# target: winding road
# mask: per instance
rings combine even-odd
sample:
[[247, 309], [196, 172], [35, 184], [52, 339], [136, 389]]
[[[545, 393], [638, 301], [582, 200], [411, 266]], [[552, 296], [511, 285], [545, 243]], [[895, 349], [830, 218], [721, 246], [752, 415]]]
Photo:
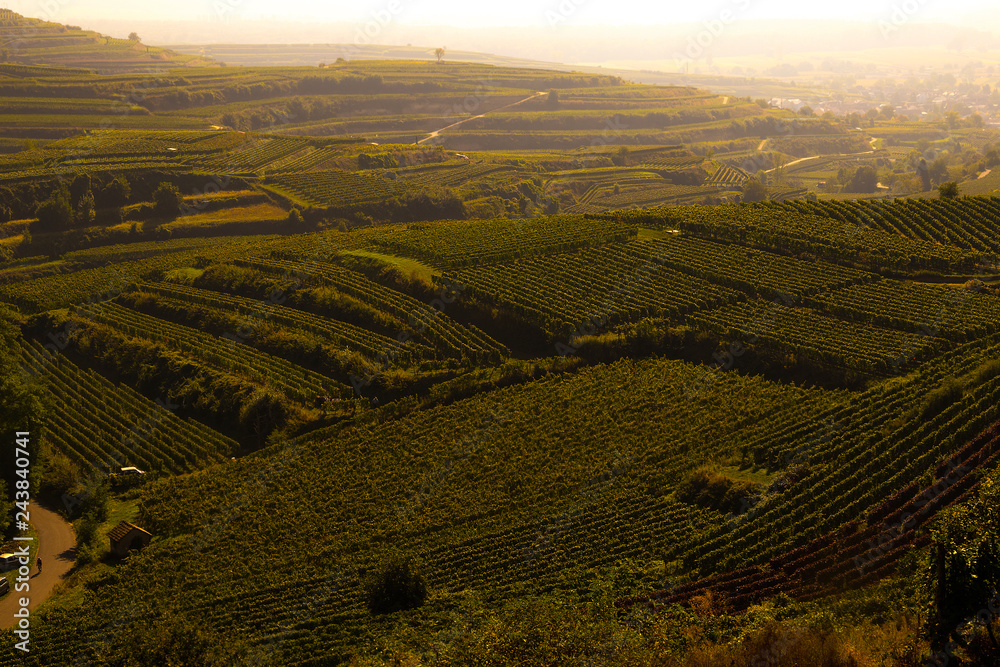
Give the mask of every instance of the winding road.
[[32, 610], [45, 601], [72, 567], [76, 556], [76, 541], [74, 529], [61, 515], [45, 507], [32, 503], [29, 510], [32, 524], [37, 531], [38, 549], [36, 557], [40, 556], [43, 562], [42, 572], [38, 574], [33, 561], [31, 565], [30, 590], [26, 592], [16, 591], [12, 580], [11, 591], [0, 600], [0, 629], [11, 628], [15, 623], [14, 613], [20, 608], [19, 599], [26, 596], [30, 601], [28, 608]]
[[765, 173], [769, 173], [781, 168], [788, 167], [805, 161], [831, 157], [842, 157], [864, 155], [872, 154], [876, 151], [873, 150], [854, 153], [850, 153], [846, 154], [842, 153], [834, 154], [827, 154], [812, 156], [796, 159], [781, 166], [766, 170]]

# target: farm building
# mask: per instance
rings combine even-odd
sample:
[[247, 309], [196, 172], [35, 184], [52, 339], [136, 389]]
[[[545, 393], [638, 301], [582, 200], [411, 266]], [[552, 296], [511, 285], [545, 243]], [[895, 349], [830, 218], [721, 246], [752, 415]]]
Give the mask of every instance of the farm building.
[[151, 539], [152, 535], [147, 531], [126, 521], [122, 521], [113, 529], [108, 534], [110, 540], [112, 553], [120, 557], [126, 556], [130, 550], [143, 548], [147, 545]]

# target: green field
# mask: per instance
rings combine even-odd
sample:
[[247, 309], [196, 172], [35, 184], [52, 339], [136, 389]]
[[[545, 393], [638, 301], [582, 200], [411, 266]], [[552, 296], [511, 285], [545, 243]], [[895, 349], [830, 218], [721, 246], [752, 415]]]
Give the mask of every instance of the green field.
[[[991, 664], [996, 618], [967, 627], [958, 623], [991, 605], [1000, 582], [997, 497], [1000, 481], [1000, 203], [985, 170], [996, 135], [971, 126], [943, 139], [929, 123], [879, 119], [868, 137], [839, 118], [804, 116], [690, 87], [635, 85], [615, 76], [446, 61], [352, 60], [314, 66], [232, 67], [150, 48], [171, 66], [151, 75], [145, 46], [0, 12], [0, 35], [37, 27], [14, 61], [0, 66], [0, 217], [0, 419], [10, 433], [31, 426], [32, 497], [63, 511], [78, 536], [72, 571], [31, 615], [31, 653], [18, 651], [9, 624], [0, 629], [0, 666], [97, 665], [832, 665], [917, 667], [949, 646], [964, 664]], [[150, 544], [121, 559], [111, 554], [107, 532], [123, 518], [152, 533]], [[5, 463], [0, 490], [0, 548], [13, 549], [16, 476]], [[873, 178], [901, 192], [924, 186], [917, 165], [933, 153], [933, 186], [903, 198], [844, 191]], [[108, 475], [124, 465], [147, 471], [130, 479]], [[960, 182], [960, 197], [934, 188], [948, 180]], [[11, 436], [0, 455], [24, 458]]]

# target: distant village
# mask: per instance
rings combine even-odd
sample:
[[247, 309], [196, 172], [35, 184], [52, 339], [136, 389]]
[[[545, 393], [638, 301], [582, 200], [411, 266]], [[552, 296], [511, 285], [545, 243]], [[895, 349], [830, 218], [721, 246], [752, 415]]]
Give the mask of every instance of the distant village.
[[769, 106], [801, 112], [807, 107], [806, 113], [811, 112], [818, 116], [828, 112], [838, 116], [857, 114], [863, 119], [871, 120], [878, 118], [887, 120], [891, 118], [902, 121], [946, 121], [950, 118], [968, 119], [967, 124], [989, 126], [1000, 126], [1000, 90], [984, 84], [980, 89], [963, 91], [935, 89], [918, 92], [902, 89], [890, 91], [875, 87], [857, 86], [847, 92], [855, 99], [843, 99], [829, 98], [813, 101], [796, 98], [770, 98]]

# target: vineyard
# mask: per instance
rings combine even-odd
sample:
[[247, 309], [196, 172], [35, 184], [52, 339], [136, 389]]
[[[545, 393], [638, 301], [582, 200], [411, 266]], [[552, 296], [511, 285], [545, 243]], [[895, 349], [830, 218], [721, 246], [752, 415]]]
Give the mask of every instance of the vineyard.
[[[925, 191], [908, 200], [837, 191], [862, 164], [897, 193], [921, 186], [918, 149], [939, 181], [971, 179], [994, 164], [996, 130], [875, 118], [869, 128], [768, 106], [767, 100], [676, 85], [640, 85], [592, 67], [581, 73], [511, 67], [415, 47], [217, 45], [193, 56], [0, 11], [0, 39], [31, 29], [0, 64], [0, 354], [11, 372], [4, 381], [8, 425], [27, 422], [42, 485], [30, 500], [81, 498], [73, 573], [31, 613], [32, 652], [14, 651], [9, 618], [0, 618], [0, 667], [88, 664], [482, 664], [691, 664], [782, 627], [816, 638], [881, 634], [883, 659], [906, 637], [916, 653], [938, 649], [929, 629], [962, 575], [979, 587], [1000, 585], [996, 520], [965, 526], [980, 542], [962, 541], [940, 523], [1000, 487], [1000, 198]], [[402, 561], [428, 596], [381, 608], [374, 598]], [[149, 544], [121, 559], [109, 552], [108, 533], [123, 517], [152, 534]], [[271, 68], [241, 64], [266, 55], [290, 59], [323, 52], [323, 59]], [[127, 489], [105, 473], [133, 465], [154, 474]], [[753, 174], [767, 174], [766, 202], [763, 193], [746, 187]], [[22, 490], [5, 467], [1, 491]], [[988, 191], [995, 173], [960, 193]], [[661, 660], [632, 659], [641, 643]], [[968, 646], [994, 646], [982, 632]], [[984, 578], [963, 565], [996, 569]]]
[[1000, 250], [997, 239], [1000, 232], [1000, 201], [991, 197], [965, 197], [960, 202], [935, 199], [919, 199], [860, 201], [818, 202], [793, 201], [782, 204], [784, 210], [797, 211], [811, 215], [821, 215], [850, 225], [880, 230], [886, 233], [923, 241], [943, 244], [971, 250], [996, 253]]
[[714, 207], [694, 206], [682, 208], [627, 212], [622, 217], [634, 224], [679, 229], [697, 236], [769, 249], [773, 248], [795, 253], [808, 253], [836, 262], [848, 262], [877, 270], [912, 270], [921, 269], [969, 271], [990, 261], [986, 254], [932, 241], [905, 237], [849, 221], [798, 211], [791, 202], [772, 202]]
[[[40, 312], [92, 301], [101, 301], [112, 298], [140, 279], [157, 275], [167, 270], [190, 265], [200, 257], [213, 257], [221, 259], [230, 256], [245, 256], [251, 248], [259, 248], [261, 237], [231, 237], [226, 244], [214, 239], [212, 243], [181, 243], [177, 252], [167, 252], [172, 246], [157, 246], [157, 252], [163, 254], [143, 253], [146, 258], [108, 264], [97, 268], [84, 269], [69, 273], [43, 277], [15, 283], [0, 285], [0, 299], [16, 305], [26, 312]], [[81, 255], [98, 263], [109, 253], [112, 257], [126, 252], [112, 247]]]
[[317, 206], [346, 206], [378, 201], [392, 194], [393, 184], [386, 179], [336, 170], [328, 170], [302, 174], [271, 176], [266, 181], [267, 185], [272, 187], [279, 192], [287, 192], [296, 198]]
[[1000, 321], [1000, 298], [990, 294], [977, 292], [973, 289], [933, 285], [912, 284], [889, 280], [883, 280], [878, 282], [854, 286], [820, 295], [804, 302], [844, 320], [866, 322], [910, 332], [959, 340], [968, 340], [995, 332]]
[[581, 216], [552, 216], [540, 218], [518, 220], [504, 219], [469, 221], [451, 221], [412, 225], [391, 235], [372, 236], [370, 243], [393, 253], [419, 258], [442, 268], [457, 267], [509, 260], [514, 258], [591, 246], [628, 239], [635, 235], [636, 227], [613, 220], [589, 220]]
[[703, 278], [690, 276], [665, 266], [655, 252], [645, 253], [645, 244], [639, 242], [625, 245], [613, 244], [598, 248], [511, 263], [472, 268], [444, 274], [445, 279], [465, 285], [469, 294], [499, 306], [537, 326], [552, 337], [567, 336], [582, 325], [598, 322], [602, 325], [637, 319], [644, 316], [677, 317], [696, 310], [708, 308], [736, 299], [738, 295], [733, 290], [712, 284]]
[[802, 308], [794, 308], [777, 298], [774, 302], [760, 301], [745, 302], [691, 315], [688, 320], [729, 339], [740, 341], [746, 340], [753, 344], [774, 345], [827, 363], [870, 371], [886, 372], [895, 371], [915, 360], [921, 360], [938, 347], [939, 341], [929, 336], [913, 337], [893, 330], [862, 324], [846, 327], [842, 321], [824, 316]]
[[21, 353], [23, 367], [32, 375], [41, 377], [52, 400], [57, 401], [62, 412], [60, 420], [52, 424], [46, 436], [52, 445], [87, 473], [128, 465], [138, 466], [148, 471], [161, 471], [169, 473], [186, 473], [223, 461], [238, 449], [237, 443], [191, 419], [181, 419], [171, 411], [169, 400], [152, 401], [122, 383], [115, 385], [94, 371], [79, 369], [67, 357], [31, 342]]
[[718, 168], [712, 176], [708, 179], [707, 183], [714, 184], [742, 186], [748, 178], [747, 173], [739, 168], [723, 163]]
[[[234, 314], [234, 321], [242, 322], [240, 331], [257, 327], [281, 325], [295, 331], [305, 331], [323, 337], [324, 341], [335, 344], [347, 352], [358, 352], [373, 361], [387, 351], [401, 353], [402, 346], [394, 339], [348, 323], [318, 316], [305, 311], [262, 300], [258, 300], [169, 283], [140, 283], [137, 288], [144, 292], [160, 295], [167, 309], [175, 303], [203, 305], [206, 313], [216, 314], [221, 312]], [[411, 345], [405, 350], [404, 357], [431, 357], [434, 351], [426, 346]]]
[[[307, 262], [270, 259], [235, 263], [275, 274], [305, 278], [334, 288], [343, 294], [353, 297], [391, 317], [398, 326], [396, 332], [408, 331], [416, 336], [420, 345], [415, 351], [419, 355], [419, 348], [427, 345], [443, 356], [495, 361], [507, 356], [507, 350], [473, 325], [460, 325], [437, 309], [414, 298], [378, 284], [357, 273], [329, 263], [311, 261]], [[379, 354], [383, 355], [399, 346], [395, 340], [388, 339], [389, 345], [382, 345]]]
[[112, 302], [79, 311], [87, 320], [106, 324], [127, 335], [158, 342], [242, 377], [255, 384], [275, 386], [286, 395], [307, 402], [317, 395], [349, 395], [346, 385], [282, 359], [240, 344], [238, 340], [213, 337], [192, 328], [149, 316]]
[[[593, 566], [624, 558], [648, 558], [680, 544], [696, 544], [701, 534], [725, 523], [724, 515], [645, 495], [650, 484], [665, 489], [688, 469], [695, 454], [728, 449], [727, 435], [761, 420], [826, 401], [818, 394], [733, 375], [718, 383], [700, 403], [664, 405], [657, 397], [680, 392], [697, 378], [697, 367], [670, 361], [623, 362], [607, 367], [596, 367], [571, 378], [546, 380], [414, 416], [403, 424], [366, 424], [331, 439], [320, 435], [278, 449], [278, 458], [247, 459], [203, 475], [172, 479], [162, 493], [146, 495], [145, 525], [168, 539], [175, 554], [190, 562], [183, 575], [191, 590], [187, 604], [207, 624], [253, 634], [255, 645], [276, 650], [293, 664], [309, 664], [325, 655], [346, 653], [367, 621], [357, 570], [378, 561], [386, 547], [355, 519], [365, 515], [390, 539], [406, 540], [428, 562], [432, 587], [449, 589], [482, 588], [495, 600], [513, 599], [528, 581], [559, 587], [564, 566], [574, 561]], [[155, 544], [120, 568], [120, 580], [100, 592], [109, 614], [129, 603], [152, 611], [173, 577], [150, 577], [162, 549]], [[38, 630], [37, 647], [48, 655], [74, 654], [78, 637], [89, 637], [110, 619], [55, 612]], [[253, 527], [270, 513], [297, 517], [285, 529], [282, 542], [271, 541]], [[296, 599], [324, 582], [330, 586], [303, 617], [295, 615]], [[209, 530], [220, 497], [240, 497], [242, 511], [222, 515]], [[280, 556], [288, 565], [247, 575], [259, 561]], [[307, 535], [322, 528], [333, 540], [307, 548]], [[449, 475], [439, 482], [441, 465], [450, 459]], [[289, 539], [303, 546], [291, 552], [282, 545]], [[716, 404], [732, 405], [735, 409], [717, 414]], [[322, 501], [302, 503], [301, 493]], [[336, 441], [337, 456], [328, 455]]]

